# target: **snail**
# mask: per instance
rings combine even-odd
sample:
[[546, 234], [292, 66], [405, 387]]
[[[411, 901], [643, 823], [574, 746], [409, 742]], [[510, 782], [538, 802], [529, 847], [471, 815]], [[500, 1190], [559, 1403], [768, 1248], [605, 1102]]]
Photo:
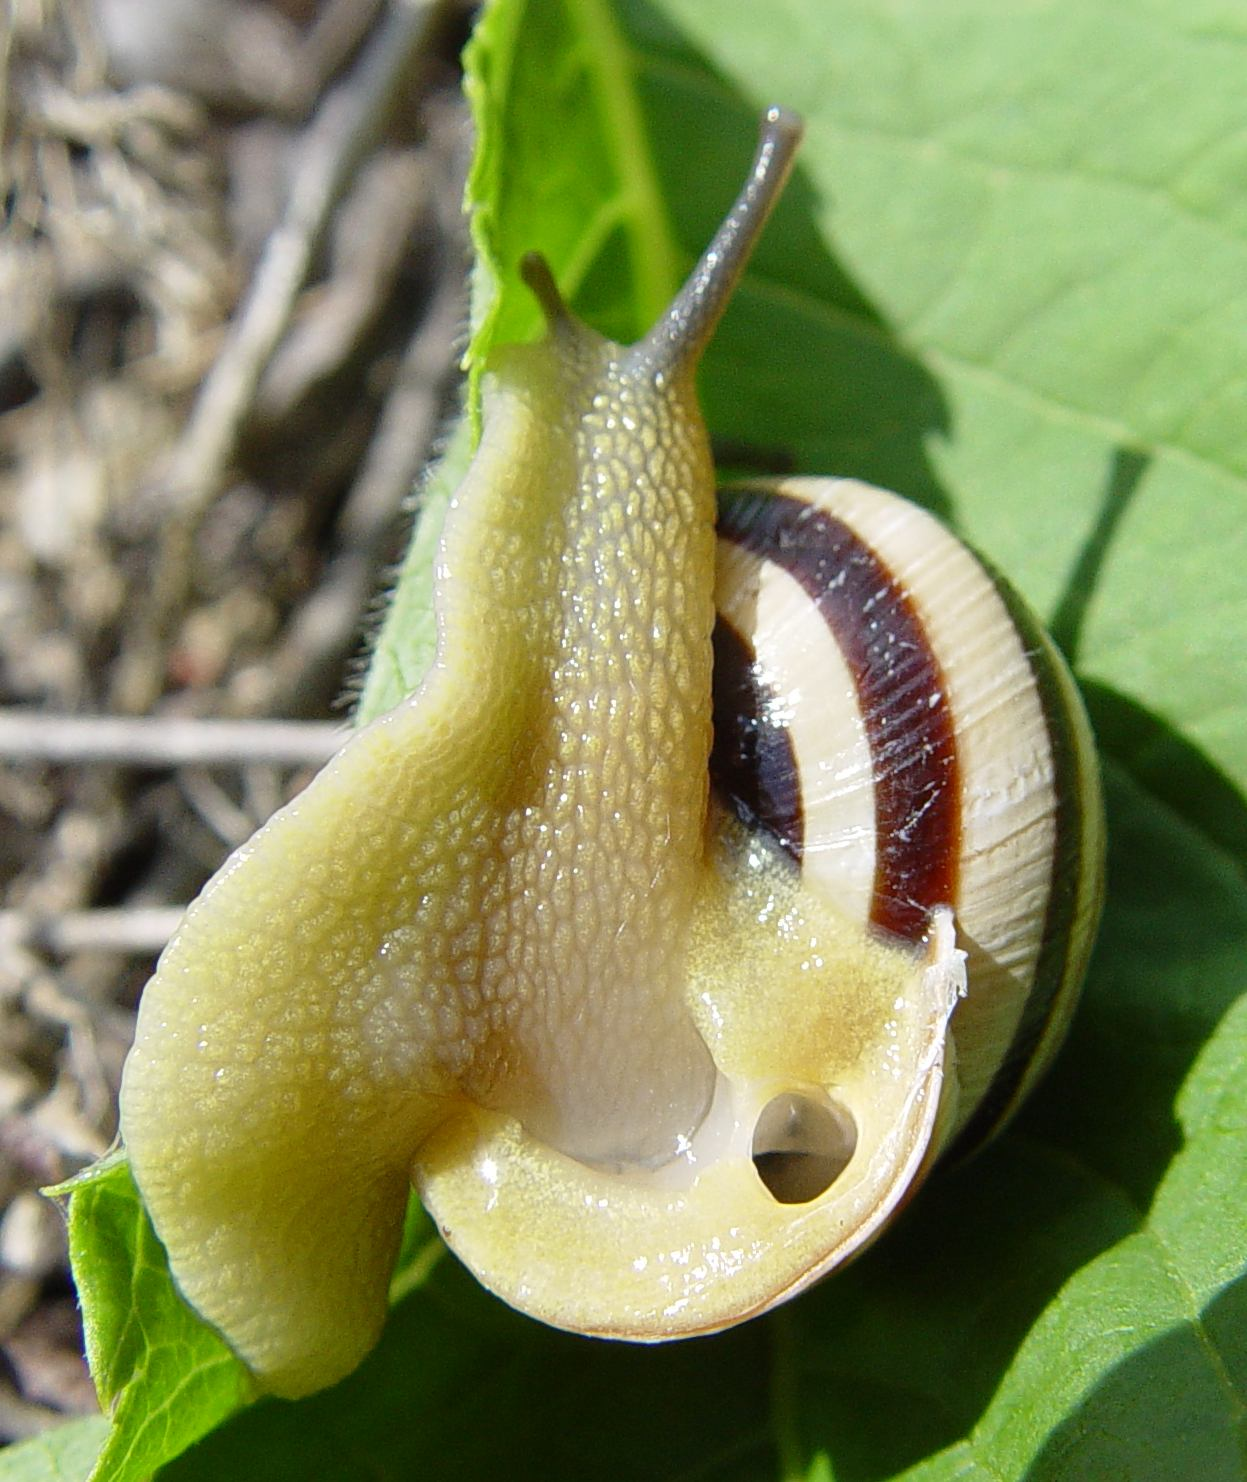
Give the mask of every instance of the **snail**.
[[889, 1222], [943, 1150], [979, 1141], [1013, 1109], [1057, 1044], [1090, 950], [1100, 888], [1100, 817], [1093, 747], [1073, 682], [1037, 624], [962, 544], [916, 506], [851, 480], [787, 480], [726, 490], [718, 504], [693, 371], [789, 170], [801, 127], [791, 114], [771, 108], [744, 189], [672, 306], [636, 346], [609, 344], [571, 316], [539, 256], [522, 264], [548, 324], [541, 343], [497, 349], [486, 366], [481, 442], [445, 518], [435, 579], [437, 658], [415, 694], [358, 731], [308, 788], [233, 855], [192, 906], [145, 991], [123, 1080], [120, 1124], [136, 1181], [181, 1291], [272, 1393], [297, 1397], [347, 1374], [376, 1340], [412, 1182], [448, 1242], [487, 1287], [535, 1318], [578, 1332], [649, 1342], [714, 1331], [771, 1308], [853, 1256]]

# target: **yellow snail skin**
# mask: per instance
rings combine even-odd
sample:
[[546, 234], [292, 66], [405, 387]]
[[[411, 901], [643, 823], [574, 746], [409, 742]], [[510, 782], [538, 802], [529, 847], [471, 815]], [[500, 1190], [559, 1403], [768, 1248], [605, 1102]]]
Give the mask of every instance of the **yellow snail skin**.
[[788, 480], [716, 492], [694, 369], [788, 172], [800, 131], [792, 114], [769, 109], [747, 183], [685, 287], [645, 339], [628, 348], [604, 340], [569, 315], [541, 258], [523, 264], [548, 321], [543, 341], [494, 352], [484, 380], [482, 440], [444, 521], [435, 576], [436, 659], [416, 693], [354, 735], [311, 785], [229, 859], [189, 910], [145, 992], [122, 1086], [121, 1129], [136, 1180], [181, 1291], [272, 1393], [298, 1397], [343, 1377], [377, 1339], [411, 1183], [452, 1247], [488, 1288], [534, 1318], [582, 1333], [651, 1342], [719, 1330], [776, 1305], [853, 1255], [884, 1227], [946, 1145], [979, 1142], [1014, 1108], [1058, 1043], [1088, 955], [1100, 894], [1099, 792], [1085, 718], [1061, 659], [1018, 601], [930, 516], [892, 495], [845, 480]]

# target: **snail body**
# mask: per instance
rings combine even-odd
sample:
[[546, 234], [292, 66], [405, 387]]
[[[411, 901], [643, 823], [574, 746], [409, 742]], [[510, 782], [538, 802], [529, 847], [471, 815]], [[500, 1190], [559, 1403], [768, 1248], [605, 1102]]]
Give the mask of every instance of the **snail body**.
[[[357, 733], [315, 781], [227, 862], [188, 913], [145, 993], [122, 1088], [122, 1131], [138, 1185], [184, 1295], [274, 1393], [306, 1394], [354, 1368], [378, 1332], [411, 1181], [449, 1242], [486, 1285], [533, 1316], [579, 1331], [651, 1342], [729, 1326], [797, 1292], [873, 1239], [952, 1138], [976, 1139], [1011, 1110], [1058, 1039], [1089, 945], [1098, 893], [1098, 805], [1085, 722], [1058, 657], [964, 547], [913, 506], [848, 481], [797, 481], [724, 493], [718, 509], [694, 369], [788, 170], [800, 129], [790, 114], [770, 110], [747, 185], [674, 304], [637, 346], [607, 343], [570, 316], [540, 258], [523, 267], [548, 321], [543, 342], [496, 351], [486, 371], [481, 444], [445, 519], [436, 574], [437, 658], [416, 694]], [[829, 692], [835, 719], [810, 719], [806, 695]]]

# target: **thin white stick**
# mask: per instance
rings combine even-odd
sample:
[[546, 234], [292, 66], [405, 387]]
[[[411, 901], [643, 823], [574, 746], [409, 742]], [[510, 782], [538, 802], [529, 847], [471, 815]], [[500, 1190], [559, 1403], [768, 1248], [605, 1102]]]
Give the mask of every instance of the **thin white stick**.
[[111, 762], [134, 766], [229, 765], [260, 763], [297, 766], [324, 764], [350, 734], [344, 724], [285, 721], [254, 721], [160, 717], [62, 716], [21, 709], [0, 711], [0, 761], [35, 760], [59, 764]]
[[181, 920], [185, 906], [81, 910], [47, 916], [15, 910], [0, 911], [0, 948], [31, 947], [61, 955], [93, 950], [114, 951], [128, 955], [155, 954], [163, 948]]

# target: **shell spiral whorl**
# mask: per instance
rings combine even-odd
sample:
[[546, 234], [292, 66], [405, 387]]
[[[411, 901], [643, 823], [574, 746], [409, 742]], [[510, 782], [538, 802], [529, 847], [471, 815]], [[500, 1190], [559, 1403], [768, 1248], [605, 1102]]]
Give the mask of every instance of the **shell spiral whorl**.
[[961, 1153], [984, 1141], [1015, 1110], [1059, 1044], [1088, 962], [1102, 889], [1102, 822], [1094, 748], [1081, 701], [1059, 653], [1014, 592], [936, 519], [894, 494], [850, 480], [791, 478], [726, 487], [719, 498], [714, 750], [711, 766], [717, 792], [738, 816], [770, 834], [801, 869], [873, 930], [919, 942], [935, 907], [951, 907], [968, 961], [968, 994], [952, 1021], [960, 1088], [953, 1130]]

